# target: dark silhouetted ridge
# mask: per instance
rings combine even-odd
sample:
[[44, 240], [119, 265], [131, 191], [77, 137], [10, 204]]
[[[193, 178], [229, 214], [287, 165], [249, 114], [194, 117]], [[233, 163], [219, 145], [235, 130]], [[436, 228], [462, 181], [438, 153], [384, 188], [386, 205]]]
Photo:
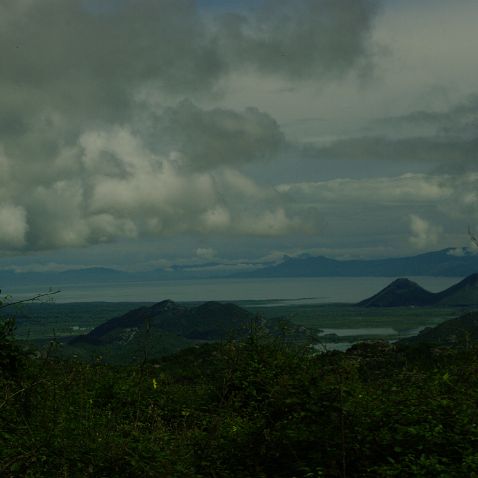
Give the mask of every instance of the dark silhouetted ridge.
[[144, 331], [148, 329], [152, 331], [159, 331], [194, 340], [217, 340], [223, 338], [232, 333], [239, 334], [249, 328], [254, 315], [234, 304], [226, 304], [218, 302], [208, 302], [195, 307], [186, 307], [169, 300], [165, 300], [149, 307], [142, 307], [132, 310], [121, 316], [111, 319], [97, 327], [87, 334], [73, 339], [72, 344], [83, 342], [93, 344], [112, 343], [118, 340], [123, 340], [125, 331]]
[[390, 284], [375, 295], [360, 302], [356, 305], [367, 307], [388, 307], [411, 306], [473, 306], [478, 305], [478, 272], [468, 276], [456, 284], [439, 293], [432, 293], [424, 289], [416, 283], [405, 278], [397, 279]]
[[416, 283], [405, 278], [399, 278], [394, 281], [375, 295], [360, 302], [356, 305], [367, 307], [390, 307], [413, 306], [422, 306], [431, 305], [435, 299], [435, 294], [431, 293], [420, 286]]
[[82, 342], [99, 343], [109, 334], [114, 331], [119, 329], [136, 328], [143, 328], [149, 322], [150, 327], [159, 318], [164, 319], [169, 318], [173, 318], [181, 314], [185, 308], [170, 300], [165, 300], [148, 307], [144, 306], [130, 311], [121, 316], [113, 318], [100, 325], [85, 335], [76, 338], [70, 343]]
[[474, 273], [451, 287], [437, 294], [436, 295], [436, 303], [441, 305], [458, 306], [478, 305], [478, 273]]

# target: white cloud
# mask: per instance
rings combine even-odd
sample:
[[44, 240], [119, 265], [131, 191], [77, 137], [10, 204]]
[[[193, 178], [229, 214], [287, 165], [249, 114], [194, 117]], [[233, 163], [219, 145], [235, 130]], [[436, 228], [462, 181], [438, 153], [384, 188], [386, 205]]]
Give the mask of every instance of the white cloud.
[[0, 247], [13, 250], [22, 248], [25, 244], [26, 240], [26, 236], [28, 229], [26, 217], [26, 211], [22, 207], [9, 204], [0, 204]]
[[446, 176], [432, 176], [421, 174], [407, 174], [396, 177], [387, 177], [367, 179], [337, 179], [321, 182], [289, 184], [284, 184], [277, 187], [278, 191], [289, 194], [299, 201], [320, 203], [325, 202], [343, 203], [359, 201], [363, 203], [398, 204], [414, 204], [418, 203], [445, 200], [451, 197], [455, 191], [449, 185], [450, 178]]
[[[173, 151], [168, 155], [162, 155], [150, 149], [129, 128], [117, 126], [86, 132], [79, 138], [78, 145], [59, 152], [58, 156], [63, 162], [72, 161], [75, 167], [61, 169], [61, 174], [41, 177], [39, 182], [27, 177], [12, 190], [2, 189], [8, 199], [16, 201], [18, 206], [5, 209], [1, 218], [9, 227], [0, 244], [10, 247], [15, 241], [15, 247], [27, 250], [37, 250], [67, 247], [80, 247], [128, 238], [157, 237], [174, 234], [203, 234], [271, 236], [309, 230], [311, 225], [287, 212], [283, 196], [271, 187], [262, 187], [235, 169], [224, 167], [201, 171], [191, 171]], [[22, 194], [24, 189], [29, 189], [29, 195]]]
[[196, 254], [198, 258], [210, 260], [211, 259], [216, 255], [216, 251], [212, 248], [205, 248], [201, 247], [196, 249]]
[[435, 246], [438, 242], [441, 231], [441, 228], [433, 225], [429, 222], [414, 214], [409, 215], [411, 235], [409, 239], [410, 243], [415, 247], [419, 249], [426, 249]]

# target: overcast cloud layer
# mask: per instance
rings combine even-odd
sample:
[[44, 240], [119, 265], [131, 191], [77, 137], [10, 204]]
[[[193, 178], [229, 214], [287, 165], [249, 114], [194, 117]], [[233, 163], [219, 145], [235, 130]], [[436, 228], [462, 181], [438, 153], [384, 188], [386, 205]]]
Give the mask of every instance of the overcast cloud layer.
[[[267, 256], [278, 251], [328, 250], [340, 255], [381, 255], [464, 244], [467, 225], [478, 225], [477, 164], [478, 89], [464, 72], [474, 73], [467, 58], [457, 60], [456, 55], [475, 33], [467, 20], [478, 8], [465, 0], [456, 1], [453, 17], [444, 3], [419, 7], [412, 3], [365, 0], [266, 0], [231, 10], [200, 7], [192, 0], [0, 0], [0, 250], [1, 255], [46, 254], [59, 250], [59, 260], [68, 261], [68, 249], [82, 248], [85, 259], [91, 246], [111, 243], [110, 265], [122, 256], [114, 244], [145, 251], [145, 241], [157, 241], [158, 248], [142, 261], [154, 263], [164, 256], [180, 258], [189, 254], [203, 261], [240, 255]], [[433, 45], [441, 42], [436, 23], [448, 18], [447, 28], [457, 31], [462, 19], [463, 28], [440, 53]], [[432, 51], [424, 62], [419, 52]]]

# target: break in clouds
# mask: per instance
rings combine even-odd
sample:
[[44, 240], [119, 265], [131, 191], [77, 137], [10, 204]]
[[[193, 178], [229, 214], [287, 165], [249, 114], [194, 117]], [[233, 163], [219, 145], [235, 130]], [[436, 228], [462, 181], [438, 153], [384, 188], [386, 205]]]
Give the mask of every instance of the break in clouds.
[[302, 147], [304, 153], [336, 160], [347, 159], [368, 159], [396, 161], [415, 161], [441, 164], [446, 163], [448, 169], [460, 170], [467, 169], [476, 169], [478, 165], [478, 95], [472, 95], [460, 103], [442, 111], [414, 111], [406, 115], [394, 117], [382, 118], [372, 121], [361, 134], [320, 145], [310, 144]]
[[216, 99], [227, 86], [227, 78], [245, 71], [291, 81], [321, 82], [370, 67], [370, 30], [378, 7], [373, 0], [337, 0], [266, 1], [250, 12], [204, 15], [191, 0], [90, 1], [86, 0], [3, 0], [0, 4], [1, 59], [0, 94], [0, 248], [5, 251], [74, 247], [126, 238], [171, 235], [176, 233], [262, 235], [315, 232], [315, 207], [294, 202], [280, 189], [260, 185], [239, 171], [243, 164], [254, 161], [273, 161], [287, 142], [276, 121], [268, 114], [252, 107], [240, 111], [200, 106], [203, 99]]
[[[369, 161], [399, 163], [425, 166], [427, 173], [411, 173], [393, 177], [378, 177], [366, 179], [339, 179], [317, 182], [288, 184], [279, 186], [279, 190], [287, 193], [297, 202], [317, 206], [322, 216], [326, 216], [335, 229], [333, 233], [337, 235], [353, 233], [354, 240], [371, 241], [371, 237], [378, 239], [377, 243], [393, 244], [398, 237], [414, 249], [420, 250], [468, 243], [467, 228], [476, 229], [478, 218], [478, 96], [472, 95], [446, 109], [413, 111], [405, 115], [374, 120], [355, 135], [334, 140], [295, 145], [302, 154], [314, 158], [353, 162]], [[337, 223], [336, 217], [342, 217], [347, 210], [347, 228]], [[408, 230], [408, 239], [403, 233]], [[395, 242], [397, 249], [401, 246]]]

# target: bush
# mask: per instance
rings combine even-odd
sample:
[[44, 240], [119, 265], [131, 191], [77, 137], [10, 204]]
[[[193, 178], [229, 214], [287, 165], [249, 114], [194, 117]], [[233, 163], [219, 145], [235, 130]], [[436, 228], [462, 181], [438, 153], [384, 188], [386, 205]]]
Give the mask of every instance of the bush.
[[478, 476], [478, 351], [474, 348], [437, 354], [433, 349], [413, 350], [376, 345], [358, 347], [348, 355], [340, 352], [314, 354], [307, 348], [257, 333], [243, 341], [195, 347], [143, 366], [114, 367], [102, 364], [23, 356], [11, 338], [11, 323], [4, 330], [1, 341], [10, 347], [6, 363], [19, 360], [22, 365], [10, 369], [6, 392], [0, 399], [0, 476], [131, 477], [322, 477], [445, 477]]

